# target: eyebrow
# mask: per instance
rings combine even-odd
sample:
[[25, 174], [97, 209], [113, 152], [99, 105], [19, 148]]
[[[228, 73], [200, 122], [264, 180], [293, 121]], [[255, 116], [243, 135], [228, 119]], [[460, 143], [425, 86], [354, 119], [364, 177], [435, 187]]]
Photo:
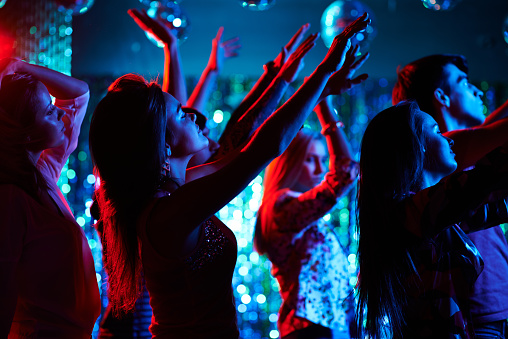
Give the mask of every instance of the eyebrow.
[[468, 77], [467, 75], [459, 75], [457, 81], [458, 83], [464, 79], [466, 79], [467, 81]]

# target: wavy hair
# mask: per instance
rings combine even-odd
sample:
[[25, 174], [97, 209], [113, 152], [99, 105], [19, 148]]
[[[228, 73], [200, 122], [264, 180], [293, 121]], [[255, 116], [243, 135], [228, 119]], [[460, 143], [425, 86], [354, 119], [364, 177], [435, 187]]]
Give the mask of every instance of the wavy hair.
[[39, 201], [39, 193], [41, 189], [48, 189], [48, 184], [30, 157], [28, 150], [36, 140], [30, 140], [31, 133], [34, 129], [34, 124], [37, 111], [41, 108], [36, 105], [36, 100], [37, 87], [40, 83], [36, 78], [29, 74], [23, 73], [16, 73], [2, 77], [0, 95], [0, 182], [13, 184], [21, 188], [36, 200]]
[[377, 338], [388, 329], [399, 336], [405, 323], [403, 309], [406, 302], [405, 293], [405, 279], [409, 272], [416, 272], [408, 251], [400, 244], [399, 235], [404, 230], [402, 217], [403, 211], [399, 211], [398, 203], [410, 194], [421, 190], [425, 142], [423, 134], [423, 122], [418, 105], [414, 102], [402, 102], [381, 112], [369, 123], [363, 137], [361, 147], [359, 191], [358, 196], [358, 228], [359, 236], [358, 259], [360, 270], [358, 284], [358, 299], [357, 314], [359, 330], [365, 325], [366, 333], [373, 338]]
[[304, 128], [299, 131], [286, 150], [280, 156], [276, 158], [266, 167], [263, 182], [264, 189], [262, 203], [258, 211], [254, 235], [254, 247], [258, 253], [263, 254], [267, 251], [270, 241], [270, 225], [272, 224], [270, 216], [275, 202], [276, 192], [282, 189], [294, 187], [300, 175], [303, 163], [310, 145], [313, 140], [318, 140], [325, 142], [323, 137], [320, 133]]
[[136, 229], [137, 220], [141, 212], [155, 192], [159, 184], [161, 169], [165, 159], [166, 115], [166, 106], [162, 90], [156, 82], [147, 82], [142, 76], [127, 74], [117, 79], [109, 88], [107, 93], [97, 106], [92, 117], [89, 135], [89, 144], [95, 171], [100, 179], [100, 185], [96, 191], [96, 195], [100, 211], [100, 220], [103, 224], [103, 238], [106, 250], [104, 254], [105, 267], [108, 273], [108, 294], [113, 310], [117, 315], [132, 310], [141, 289], [141, 266], [140, 249]]

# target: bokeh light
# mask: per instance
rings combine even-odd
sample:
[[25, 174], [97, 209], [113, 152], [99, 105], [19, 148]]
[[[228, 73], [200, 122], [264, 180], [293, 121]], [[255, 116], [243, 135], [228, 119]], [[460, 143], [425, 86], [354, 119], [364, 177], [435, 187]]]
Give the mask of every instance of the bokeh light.
[[435, 11], [444, 11], [453, 9], [458, 3], [462, 1], [463, 0], [422, 0], [422, 2], [425, 8]]
[[506, 43], [508, 43], [508, 16], [506, 16], [503, 22], [502, 29], [503, 37]]
[[360, 52], [367, 49], [377, 33], [377, 26], [375, 17], [373, 11], [360, 1], [352, 0], [339, 0], [330, 4], [324, 11], [321, 18], [321, 36], [326, 46], [330, 47], [335, 36], [341, 33], [344, 29], [347, 26], [357, 18], [367, 12], [371, 21], [371, 23], [363, 32], [357, 33], [351, 41], [353, 45], [360, 45]]
[[274, 0], [240, 0], [239, 2], [242, 7], [254, 11], [263, 11], [268, 9], [274, 6], [276, 1]]
[[[150, 17], [162, 20], [166, 26], [170, 28], [178, 40], [179, 45], [182, 43], [188, 38], [191, 28], [190, 22], [185, 12], [176, 2], [170, 1], [161, 2], [159, 1], [150, 1], [148, 5], [147, 13]], [[153, 37], [153, 34], [145, 33], [149, 40], [159, 47], [164, 47], [164, 44]]]
[[57, 4], [59, 5], [59, 9], [60, 11], [64, 11], [69, 14], [74, 15], [78, 15], [86, 13], [92, 6], [94, 4], [94, 0], [56, 0]]

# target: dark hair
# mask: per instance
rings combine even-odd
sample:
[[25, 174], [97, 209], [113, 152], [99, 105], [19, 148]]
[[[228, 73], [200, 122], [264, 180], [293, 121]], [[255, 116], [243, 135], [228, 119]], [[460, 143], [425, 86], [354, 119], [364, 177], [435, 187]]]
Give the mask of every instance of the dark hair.
[[405, 301], [404, 280], [408, 273], [414, 270], [410, 256], [398, 239], [403, 227], [397, 204], [411, 193], [419, 191], [422, 183], [425, 141], [423, 135], [423, 120], [417, 104], [413, 102], [402, 102], [381, 112], [371, 120], [364, 134], [361, 146], [360, 171], [358, 202], [358, 227], [359, 237], [358, 258], [360, 270], [358, 283], [359, 299], [357, 313], [359, 328], [366, 319], [366, 333], [376, 339], [386, 328], [386, 316], [392, 331], [399, 334], [404, 322], [402, 311]]
[[21, 188], [36, 200], [39, 200], [39, 191], [48, 187], [46, 181], [33, 162], [30, 158], [28, 151], [32, 144], [35, 140], [30, 141], [30, 135], [33, 130], [35, 119], [37, 112], [40, 107], [36, 106], [36, 97], [37, 87], [40, 83], [37, 79], [29, 74], [17, 73], [15, 74], [7, 75], [2, 78], [0, 94], [0, 182], [14, 184]]
[[282, 189], [291, 188], [297, 181], [299, 177], [310, 145], [312, 141], [318, 140], [324, 143], [326, 142], [323, 136], [318, 132], [303, 127], [297, 134], [285, 151], [281, 155], [275, 159], [266, 167], [263, 182], [264, 189], [262, 203], [257, 214], [254, 236], [254, 247], [258, 253], [264, 254], [270, 246], [271, 238], [271, 231], [270, 227], [273, 223], [272, 218], [272, 212], [276, 197], [276, 192]]
[[410, 63], [401, 69], [397, 69], [398, 78], [396, 83], [392, 92], [392, 102], [394, 105], [402, 101], [413, 100], [417, 102], [421, 110], [428, 113], [436, 119], [433, 105], [433, 94], [436, 88], [440, 88], [448, 94], [450, 88], [445, 76], [445, 66], [449, 64], [453, 64], [462, 71], [468, 74], [468, 67], [466, 58], [462, 55], [440, 54], [428, 56], [417, 60]]
[[101, 181], [96, 193], [100, 211], [100, 220], [103, 224], [103, 236], [107, 250], [104, 254], [105, 266], [109, 276], [108, 282], [109, 300], [115, 312], [128, 311], [133, 308], [137, 297], [140, 292], [141, 265], [136, 227], [136, 223], [140, 213], [159, 186], [161, 169], [165, 159], [166, 115], [166, 107], [163, 93], [159, 85], [154, 82], [148, 83], [142, 76], [127, 74], [117, 79], [110, 87], [105, 97], [99, 102], [92, 116], [89, 135], [89, 144], [95, 171]]

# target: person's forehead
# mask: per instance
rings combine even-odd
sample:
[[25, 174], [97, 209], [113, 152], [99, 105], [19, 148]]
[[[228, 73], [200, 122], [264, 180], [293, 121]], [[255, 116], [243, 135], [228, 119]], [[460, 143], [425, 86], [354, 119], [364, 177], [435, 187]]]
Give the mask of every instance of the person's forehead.
[[445, 64], [444, 70], [445, 70], [444, 74], [447, 78], [447, 79], [453, 83], [455, 81], [459, 78], [467, 77], [467, 74], [461, 70], [455, 65], [451, 63], [450, 63], [446, 65]]

